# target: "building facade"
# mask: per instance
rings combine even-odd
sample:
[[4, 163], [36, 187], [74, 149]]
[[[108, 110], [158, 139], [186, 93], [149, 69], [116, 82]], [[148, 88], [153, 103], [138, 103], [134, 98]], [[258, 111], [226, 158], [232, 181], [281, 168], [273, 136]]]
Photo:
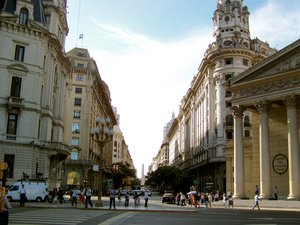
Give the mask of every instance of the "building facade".
[[[287, 199], [300, 200], [300, 150], [299, 146], [300, 114], [299, 104], [300, 88], [300, 39], [291, 44], [270, 57], [246, 71], [231, 79], [228, 83], [227, 89], [232, 93], [231, 107], [234, 118], [234, 140], [228, 143], [226, 151], [227, 185], [233, 192], [235, 198], [253, 198], [256, 184], [259, 187], [260, 197], [268, 199], [274, 197], [275, 186], [280, 199]], [[252, 140], [247, 140], [243, 134], [243, 117], [247, 111], [252, 111]]]
[[[75, 48], [66, 54], [64, 48], [68, 27], [66, 17], [66, 0], [0, 0], [0, 86], [0, 161], [8, 163], [8, 173], [7, 186], [20, 179], [34, 179], [46, 181], [50, 189], [72, 185], [84, 185], [84, 181], [96, 186], [99, 182], [97, 172], [93, 171], [94, 166], [100, 165], [105, 175], [110, 173], [113, 160], [113, 139], [102, 147], [91, 134], [91, 128], [97, 127], [96, 117], [105, 117], [110, 118], [109, 126], [114, 127], [117, 123], [116, 114], [111, 104], [109, 88], [101, 78], [96, 64], [86, 49]], [[134, 169], [130, 153], [122, 154]], [[123, 140], [123, 149], [129, 150]]]
[[65, 132], [64, 136], [65, 142], [69, 144], [72, 148], [70, 157], [64, 163], [65, 168], [64, 185], [69, 186], [78, 185], [83, 186], [85, 181], [97, 189], [98, 180], [97, 171], [93, 171], [93, 166], [100, 166], [104, 174], [103, 181], [107, 178], [111, 172], [111, 165], [113, 162], [113, 138], [115, 134], [111, 134], [111, 139], [103, 145], [103, 150], [100, 145], [91, 134], [91, 130], [99, 125], [96, 124], [96, 118], [110, 118], [111, 122], [106, 126], [112, 128], [117, 124], [117, 116], [111, 104], [109, 88], [101, 78], [96, 62], [91, 58], [87, 49], [79, 48], [74, 48], [67, 53], [71, 63], [71, 72], [68, 77], [67, 82], [64, 103], [64, 108]]
[[26, 0], [0, 0], [0, 70], [1, 76], [0, 81], [1, 85], [0, 92], [0, 161], [8, 162], [8, 177], [7, 186], [19, 179], [26, 178], [45, 180], [51, 185], [59, 185], [62, 178], [63, 161], [70, 153], [70, 149], [63, 139], [64, 128], [63, 113], [63, 103], [66, 79], [70, 70], [70, 63], [64, 51], [65, 38], [68, 32], [66, 16], [66, 0], [49, 1], [35, 0], [30, 1]]
[[[208, 185], [210, 189], [222, 191], [226, 191], [226, 168], [225, 155], [226, 143], [233, 138], [233, 130], [234, 120], [231, 111], [230, 105], [231, 93], [225, 89], [224, 84], [231, 78], [236, 76], [259, 62], [275, 53], [275, 49], [270, 48], [268, 44], [257, 39], [251, 39], [249, 24], [250, 14], [247, 7], [243, 5], [243, 0], [218, 0], [216, 9], [213, 16], [214, 32], [213, 31], [214, 42], [210, 44], [198, 69], [198, 73], [193, 79], [190, 87], [181, 102], [178, 116], [173, 127], [179, 130], [170, 129], [169, 138], [172, 142], [170, 149], [170, 164], [178, 165], [181, 169], [189, 170], [194, 179], [194, 185], [198, 190], [205, 191]], [[246, 112], [243, 121], [245, 124], [243, 131], [243, 135], [250, 140], [252, 136], [251, 129], [252, 116], [251, 112]]]

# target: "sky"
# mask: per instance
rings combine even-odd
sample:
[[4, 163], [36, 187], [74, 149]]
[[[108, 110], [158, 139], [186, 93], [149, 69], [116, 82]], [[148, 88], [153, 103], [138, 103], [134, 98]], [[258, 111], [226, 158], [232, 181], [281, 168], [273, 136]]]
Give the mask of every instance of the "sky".
[[[76, 46], [88, 49], [91, 57], [96, 61], [101, 77], [109, 87], [113, 106], [117, 107], [120, 118], [120, 127], [137, 171], [137, 176], [141, 179], [142, 169], [144, 163], [144, 174], [148, 173], [148, 167], [158, 152], [163, 140], [163, 128], [172, 118], [172, 113], [178, 114], [180, 103], [187, 91], [193, 78], [197, 74], [198, 68], [209, 43], [213, 42], [213, 24], [212, 19], [218, 0], [68, 0], [67, 16], [69, 29], [65, 48], [67, 52]], [[244, 6], [248, 6], [250, 13], [250, 28], [251, 38], [258, 38], [269, 43], [273, 47], [279, 50], [300, 38], [300, 0], [244, 0]], [[79, 34], [83, 34], [83, 39], [79, 39]]]

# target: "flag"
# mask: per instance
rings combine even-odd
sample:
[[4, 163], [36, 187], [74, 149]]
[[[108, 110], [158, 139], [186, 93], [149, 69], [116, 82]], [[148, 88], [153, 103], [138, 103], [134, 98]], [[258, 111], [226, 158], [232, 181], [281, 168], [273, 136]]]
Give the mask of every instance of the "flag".
[[83, 34], [80, 34], [79, 37], [79, 39], [83, 39]]

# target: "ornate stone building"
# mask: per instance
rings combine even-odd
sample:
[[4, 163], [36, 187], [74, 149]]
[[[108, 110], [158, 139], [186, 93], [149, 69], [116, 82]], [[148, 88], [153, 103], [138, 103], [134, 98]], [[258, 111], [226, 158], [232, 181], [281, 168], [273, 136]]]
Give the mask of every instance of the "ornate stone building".
[[63, 139], [64, 128], [63, 115], [63, 103], [66, 79], [70, 70], [70, 63], [64, 52], [65, 38], [68, 32], [66, 17], [66, 0], [49, 1], [43, 0], [0, 0], [0, 82], [1, 86], [0, 91], [0, 160], [8, 163], [8, 186], [17, 180], [27, 176], [33, 179], [46, 179], [50, 186], [59, 186], [62, 178], [63, 162], [70, 153], [70, 149]]
[[[229, 80], [227, 90], [232, 93], [231, 108], [234, 115], [234, 140], [228, 143], [226, 151], [227, 182], [227, 186], [234, 191], [234, 196], [238, 198], [249, 197], [253, 197], [255, 188], [255, 184], [259, 186], [261, 198], [268, 198], [273, 197], [275, 185], [277, 186], [279, 198], [300, 199], [300, 150], [299, 146], [300, 114], [299, 104], [300, 88], [300, 40], [298, 40], [283, 49], [250, 69]], [[252, 114], [252, 140], [247, 140], [243, 134], [243, 117], [249, 110]]]
[[[70, 158], [65, 161], [65, 180], [62, 184], [69, 185], [84, 185], [85, 181], [97, 188], [98, 179], [97, 174], [93, 169], [93, 165], [100, 165], [104, 172], [108, 175], [111, 171], [113, 144], [113, 138], [104, 145], [102, 155], [100, 150], [101, 146], [94, 139], [91, 135], [91, 129], [97, 127], [96, 122], [96, 117], [106, 118], [110, 118], [111, 122], [109, 125], [111, 128], [118, 123], [114, 109], [111, 104], [110, 92], [108, 87], [101, 77], [95, 61], [91, 58], [87, 49], [79, 48], [75, 48], [70, 51], [67, 54], [71, 62], [72, 69], [67, 81], [64, 103], [64, 108], [65, 130], [64, 139], [72, 148]], [[102, 178], [105, 180], [105, 176]]]
[[[224, 85], [229, 79], [235, 77], [242, 72], [275, 53], [274, 49], [270, 48], [268, 44], [256, 39], [250, 39], [249, 16], [249, 12], [247, 6], [243, 6], [243, 0], [218, 0], [216, 9], [213, 16], [214, 30], [213, 34], [214, 42], [210, 44], [198, 69], [198, 73], [193, 79], [190, 87], [181, 102], [179, 113], [175, 122], [173, 128], [178, 127], [178, 132], [170, 128], [169, 138], [173, 143], [170, 147], [170, 158], [174, 159], [169, 164], [174, 164], [179, 166], [183, 169], [189, 170], [194, 177], [194, 184], [199, 190], [204, 191], [207, 185], [215, 190], [226, 191], [226, 170], [225, 155], [226, 143], [233, 138], [233, 118], [230, 108], [231, 93], [225, 90]], [[243, 121], [245, 125], [242, 132], [245, 138], [251, 139], [251, 123], [252, 117], [251, 112], [246, 112]]]

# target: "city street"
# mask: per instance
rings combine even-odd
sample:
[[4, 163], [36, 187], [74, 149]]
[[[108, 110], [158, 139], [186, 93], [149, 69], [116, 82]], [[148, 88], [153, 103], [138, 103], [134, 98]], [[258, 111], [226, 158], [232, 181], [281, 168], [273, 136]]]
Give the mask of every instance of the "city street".
[[[57, 204], [28, 202], [25, 207], [20, 208], [15, 201], [14, 207], [10, 212], [10, 224], [21, 224], [25, 225], [34, 224], [48, 224], [65, 225], [70, 224], [93, 225], [117, 225], [121, 224], [140, 225], [161, 225], [159, 224], [168, 225], [211, 224], [233, 225], [242, 224], [280, 224], [284, 225], [291, 224], [300, 224], [300, 212], [299, 208], [290, 209], [287, 205], [300, 205], [299, 201], [281, 201], [278, 203], [285, 204], [280, 208], [271, 208], [272, 204], [275, 205], [275, 201], [271, 202], [265, 201], [265, 205], [261, 204], [261, 210], [252, 210], [250, 205], [246, 207], [247, 204], [251, 204], [250, 200], [243, 201], [244, 206], [240, 203], [234, 208], [224, 208], [220, 202], [214, 203], [212, 208], [195, 208], [188, 206], [183, 207], [169, 204], [162, 204], [159, 197], [150, 198], [148, 209], [142, 206], [134, 208], [132, 200], [130, 206], [126, 208], [122, 205], [118, 206], [118, 201], [116, 210], [108, 210], [108, 198], [104, 196], [103, 201], [104, 207], [100, 208], [95, 207], [86, 209], [80, 204], [78, 208], [72, 207], [68, 200], [63, 204]], [[143, 205], [143, 200], [140, 201]]]

